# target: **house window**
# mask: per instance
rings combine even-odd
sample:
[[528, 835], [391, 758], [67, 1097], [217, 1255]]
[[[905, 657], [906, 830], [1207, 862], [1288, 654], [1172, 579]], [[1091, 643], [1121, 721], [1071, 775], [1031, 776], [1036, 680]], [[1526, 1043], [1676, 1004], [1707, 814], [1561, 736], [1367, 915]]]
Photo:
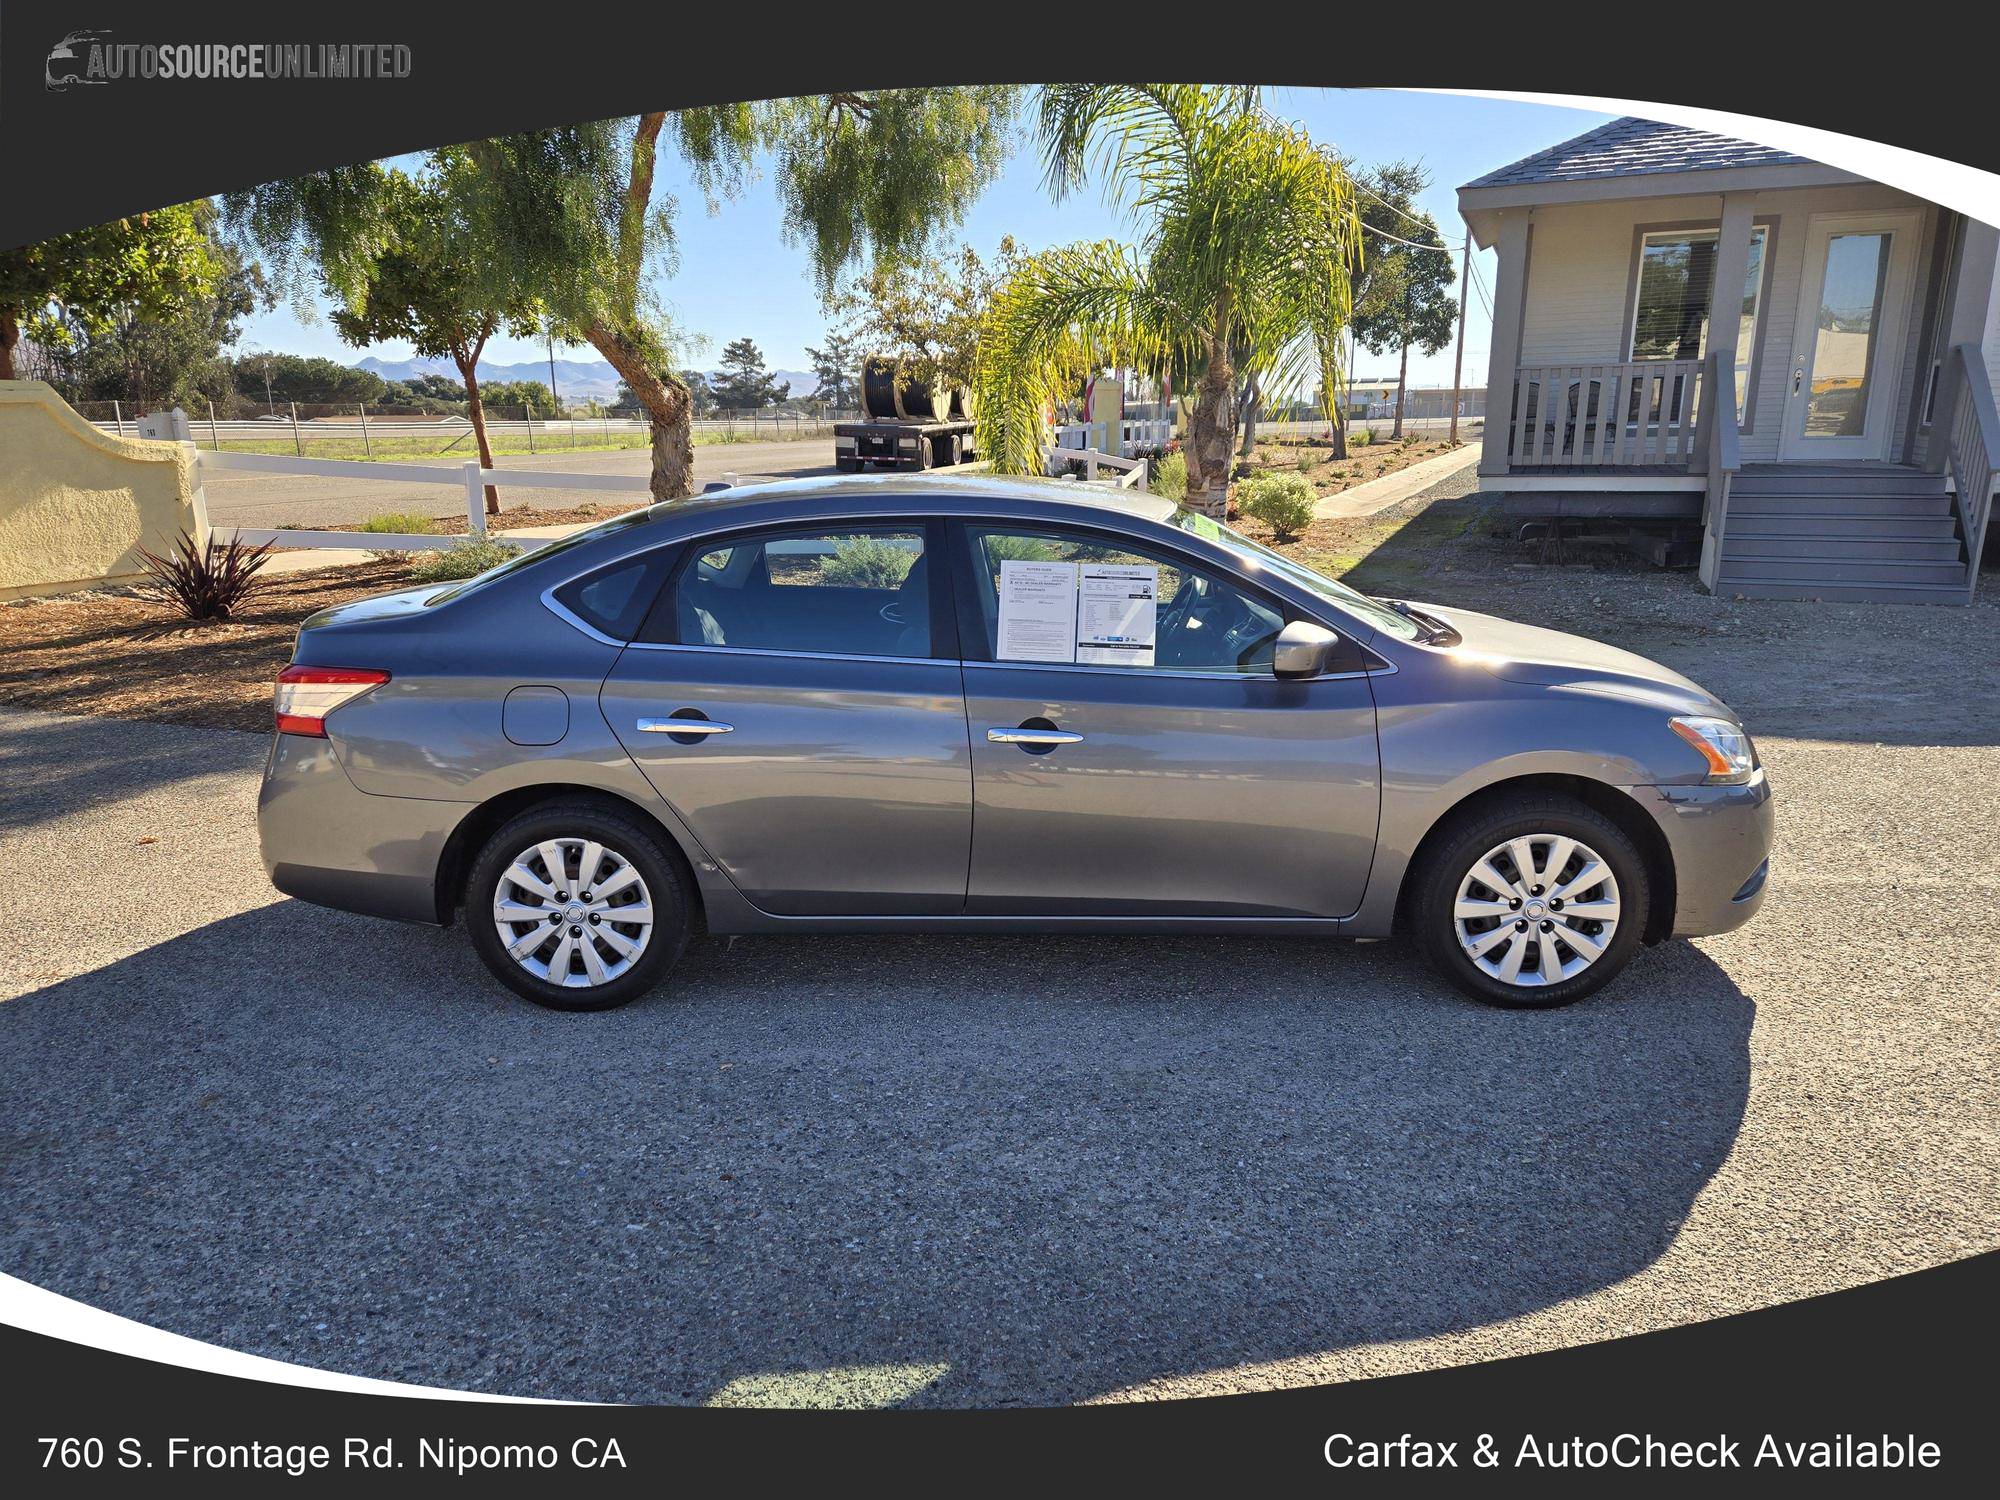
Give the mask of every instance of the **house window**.
[[[1719, 233], [1714, 229], [1651, 231], [1642, 236], [1629, 356], [1633, 361], [1662, 360], [1696, 361], [1705, 357]], [[1753, 229], [1740, 305], [1735, 370], [1738, 421], [1744, 419], [1769, 235], [1768, 225], [1755, 225]]]

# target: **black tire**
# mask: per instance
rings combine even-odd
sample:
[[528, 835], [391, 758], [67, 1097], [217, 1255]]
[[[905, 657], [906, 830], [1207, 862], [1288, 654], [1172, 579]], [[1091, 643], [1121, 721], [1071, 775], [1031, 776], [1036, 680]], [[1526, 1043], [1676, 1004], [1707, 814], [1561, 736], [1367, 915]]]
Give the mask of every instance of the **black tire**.
[[946, 467], [955, 466], [961, 462], [961, 442], [959, 434], [946, 434], [938, 437], [934, 443], [932, 455], [933, 467]]
[[[519, 995], [546, 1007], [567, 1011], [597, 1011], [625, 1005], [655, 986], [676, 963], [688, 942], [690, 900], [677, 864], [662, 846], [658, 835], [634, 818], [596, 801], [574, 800], [542, 804], [509, 820], [488, 839], [470, 867], [462, 914], [476, 952], [496, 977]], [[508, 954], [492, 910], [500, 881], [518, 854], [536, 844], [555, 839], [582, 839], [597, 842], [631, 863], [643, 881], [653, 910], [652, 930], [643, 950], [625, 971], [594, 987], [565, 987], [530, 972]]]
[[[1453, 814], [1429, 844], [1412, 874], [1407, 914], [1411, 935], [1430, 966], [1465, 994], [1491, 1005], [1519, 1009], [1553, 1009], [1581, 1000], [1614, 979], [1640, 945], [1650, 915], [1651, 889], [1646, 863], [1629, 837], [1610, 819], [1574, 799], [1546, 792], [1488, 798]], [[1579, 973], [1549, 985], [1517, 986], [1487, 973], [1462, 947], [1453, 913], [1460, 886], [1477, 861], [1510, 839], [1548, 833], [1574, 839], [1594, 850], [1615, 878], [1620, 907], [1612, 936], [1603, 953]]]

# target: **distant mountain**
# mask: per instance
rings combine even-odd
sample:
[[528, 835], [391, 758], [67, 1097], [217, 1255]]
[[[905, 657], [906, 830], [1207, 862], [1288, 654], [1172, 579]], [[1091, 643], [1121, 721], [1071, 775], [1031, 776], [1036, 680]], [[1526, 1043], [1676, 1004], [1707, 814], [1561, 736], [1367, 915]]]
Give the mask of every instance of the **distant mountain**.
[[[609, 362], [556, 359], [554, 367], [559, 394], [563, 399], [577, 398], [607, 401], [615, 398], [621, 380]], [[360, 360], [355, 367], [375, 373], [386, 380], [403, 381], [422, 374], [439, 373], [455, 381], [459, 378], [456, 365], [448, 358], [384, 360], [370, 355]], [[537, 381], [546, 386], [551, 378], [548, 360], [508, 364], [481, 361], [476, 368], [481, 382]], [[789, 382], [792, 396], [809, 395], [817, 390], [818, 380], [812, 372], [780, 369], [770, 372], [775, 380]], [[708, 378], [716, 380], [721, 372], [711, 371]]]

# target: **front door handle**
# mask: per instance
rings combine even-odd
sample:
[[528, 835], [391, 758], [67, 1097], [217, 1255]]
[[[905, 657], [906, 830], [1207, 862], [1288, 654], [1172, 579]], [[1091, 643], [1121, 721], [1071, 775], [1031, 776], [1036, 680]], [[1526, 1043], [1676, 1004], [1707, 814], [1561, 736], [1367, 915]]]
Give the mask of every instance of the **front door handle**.
[[987, 739], [994, 743], [1045, 746], [1054, 746], [1078, 743], [1084, 740], [1084, 735], [1059, 730], [1026, 727], [1012, 728], [993, 727], [987, 730]]
[[670, 717], [666, 718], [642, 718], [636, 721], [639, 732], [703, 736], [733, 732], [734, 726], [727, 723], [703, 719]]

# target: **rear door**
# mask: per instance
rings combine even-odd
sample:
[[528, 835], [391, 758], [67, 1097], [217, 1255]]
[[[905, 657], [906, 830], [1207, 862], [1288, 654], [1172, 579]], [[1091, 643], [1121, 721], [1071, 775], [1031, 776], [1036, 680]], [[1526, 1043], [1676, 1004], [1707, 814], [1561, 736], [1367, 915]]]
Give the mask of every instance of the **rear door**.
[[747, 898], [765, 911], [786, 915], [956, 914], [963, 909], [970, 845], [970, 758], [947, 568], [930, 566], [942, 547], [942, 524], [915, 519], [768, 528], [706, 538], [687, 549], [641, 636], [620, 658], [603, 687], [601, 703], [614, 730], [652, 783]]
[[1288, 606], [1239, 579], [1169, 551], [1082, 529], [968, 521], [955, 540], [974, 786], [974, 842], [967, 911], [982, 914], [1335, 917], [1358, 908], [1373, 854], [1380, 803], [1375, 711], [1360, 645], [1344, 640], [1342, 670], [1313, 680], [1280, 680], [1270, 666]]

